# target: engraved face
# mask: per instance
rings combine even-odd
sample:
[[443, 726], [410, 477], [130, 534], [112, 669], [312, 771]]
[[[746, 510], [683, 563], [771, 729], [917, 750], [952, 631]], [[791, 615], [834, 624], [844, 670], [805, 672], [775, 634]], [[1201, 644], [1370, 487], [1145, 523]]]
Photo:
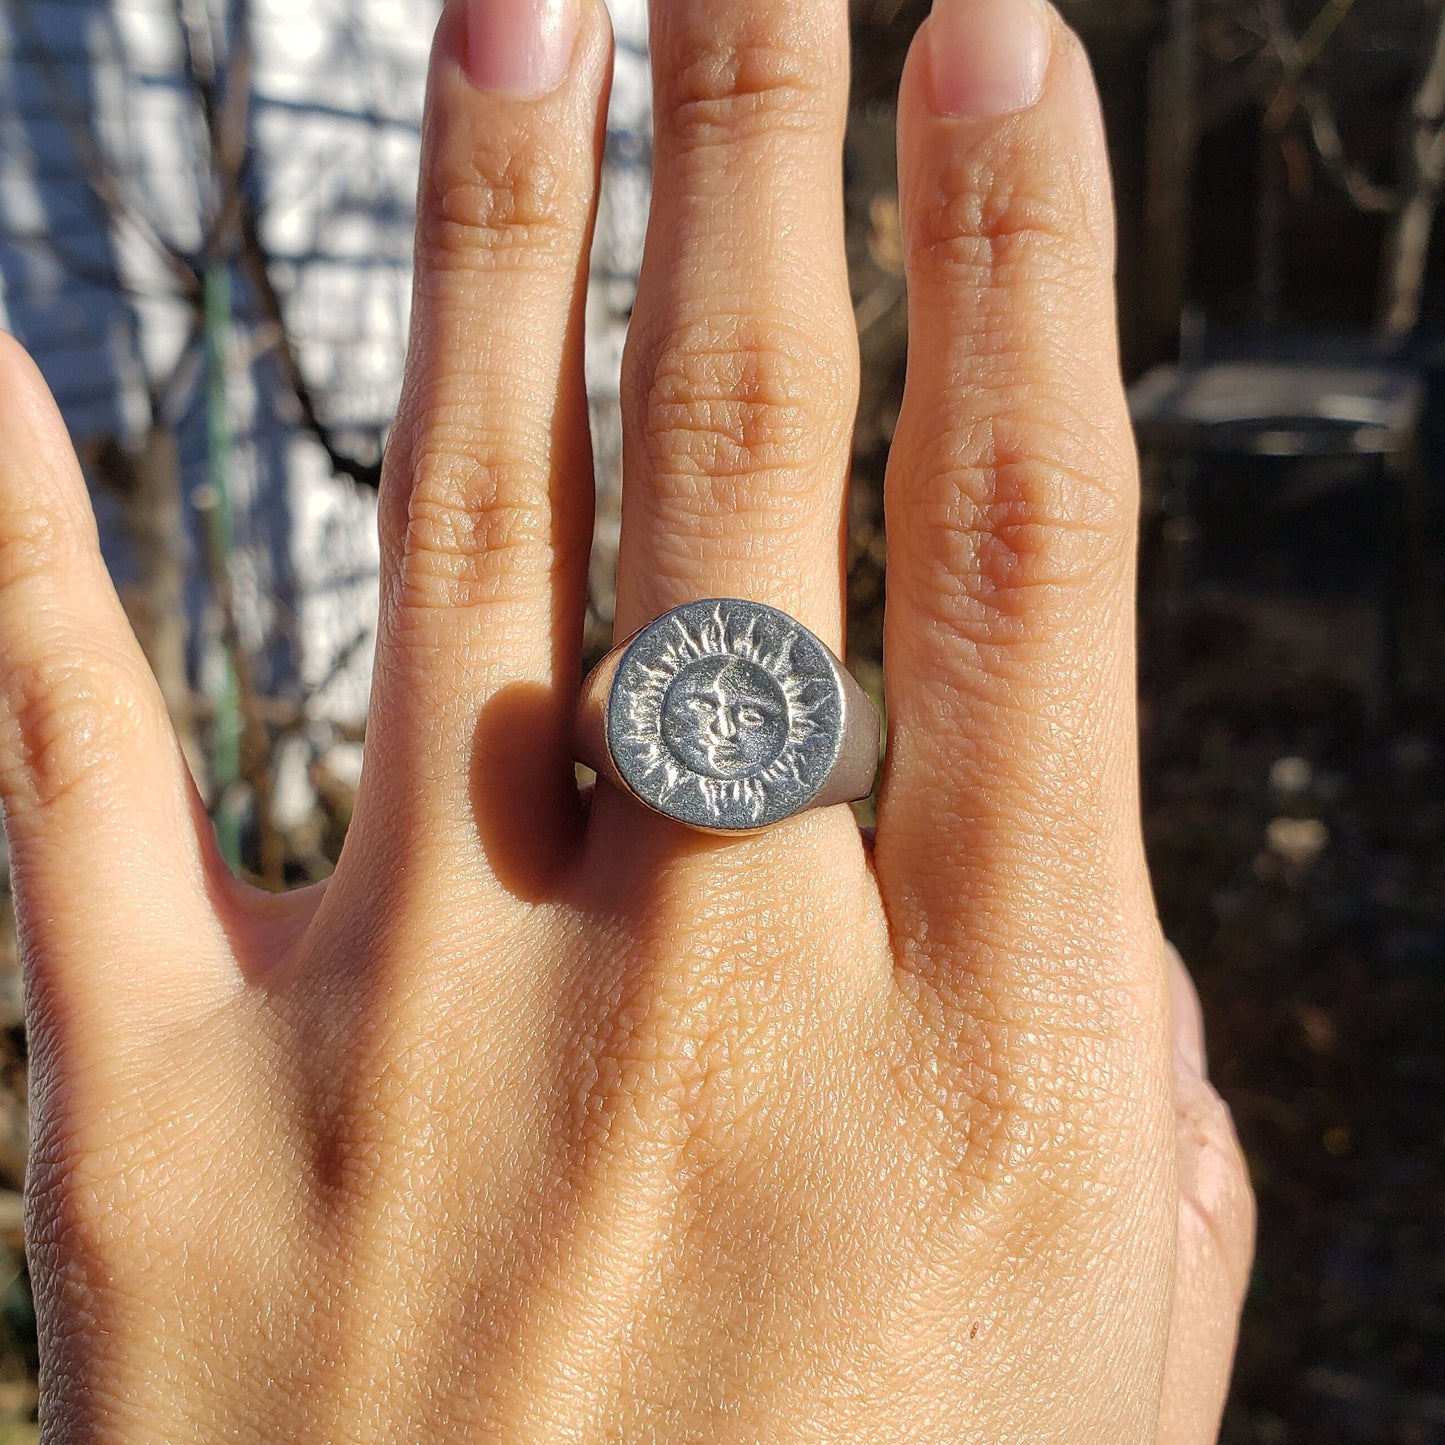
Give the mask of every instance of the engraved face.
[[777, 821], [809, 803], [826, 780], [841, 747], [843, 703], [839, 664], [812, 634], [778, 610], [743, 600], [723, 599], [688, 604], [660, 618], [631, 640], [621, 661], [608, 699], [607, 740], [614, 764], [627, 787], [648, 806], [693, 825], [717, 831], [746, 831]]
[[779, 683], [759, 665], [737, 656], [702, 657], [679, 673], [668, 689], [661, 710], [661, 732], [669, 749], [690, 771], [720, 780], [758, 775], [776, 761], [787, 744], [790, 727], [788, 702]]

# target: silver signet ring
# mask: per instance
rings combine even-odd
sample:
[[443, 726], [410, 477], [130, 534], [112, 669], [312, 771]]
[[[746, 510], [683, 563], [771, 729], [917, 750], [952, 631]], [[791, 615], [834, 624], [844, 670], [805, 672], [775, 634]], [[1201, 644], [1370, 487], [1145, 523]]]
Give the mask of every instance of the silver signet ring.
[[577, 720], [577, 759], [651, 809], [693, 828], [716, 833], [746, 833], [766, 828], [801, 811], [865, 798], [872, 790], [879, 760], [880, 722], [877, 708], [835, 655], [809, 629], [776, 608], [741, 599], [711, 599], [687, 604], [663, 615], [612, 650], [584, 681]]

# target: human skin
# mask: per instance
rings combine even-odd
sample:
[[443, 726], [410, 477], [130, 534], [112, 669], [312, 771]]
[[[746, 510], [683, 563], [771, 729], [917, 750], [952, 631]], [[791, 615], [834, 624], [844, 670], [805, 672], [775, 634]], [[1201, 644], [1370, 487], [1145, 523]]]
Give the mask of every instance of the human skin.
[[[910, 56], [900, 105], [901, 194], [912, 318], [908, 385], [887, 481], [889, 749], [874, 841], [839, 807], [733, 840], [691, 834], [606, 787], [579, 798], [569, 755], [593, 492], [581, 354], [585, 266], [611, 41], [598, 0], [476, 0], [443, 16], [431, 67], [419, 213], [413, 338], [379, 506], [384, 569], [373, 701], [355, 820], [333, 878], [306, 893], [268, 898], [231, 879], [217, 851], [155, 687], [103, 567], [82, 479], [54, 406], [18, 345], [0, 340], [0, 770], [29, 1004], [34, 1138], [27, 1195], [46, 1441], [807, 1442], [1207, 1442], [1216, 1434], [1252, 1243], [1252, 1199], [1227, 1112], [1203, 1076], [1197, 1003], [1156, 922], [1138, 821], [1132, 628], [1137, 475], [1115, 351], [1111, 206], [1096, 97], [1078, 40], [1035, 0], [941, 0]], [[858, 356], [844, 264], [839, 162], [848, 84], [845, 0], [656, 0], [653, 17], [657, 142], [652, 226], [625, 370], [626, 472], [617, 633], [700, 596], [747, 596], [785, 609], [842, 651], [842, 533]]]

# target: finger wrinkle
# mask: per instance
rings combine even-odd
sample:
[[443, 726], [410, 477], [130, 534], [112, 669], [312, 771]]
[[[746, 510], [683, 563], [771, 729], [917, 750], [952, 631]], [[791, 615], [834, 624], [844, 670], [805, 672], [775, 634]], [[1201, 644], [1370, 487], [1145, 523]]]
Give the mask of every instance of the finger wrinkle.
[[49, 812], [79, 792], [88, 797], [114, 775], [137, 741], [152, 734], [151, 704], [138, 680], [129, 680], [122, 669], [102, 666], [91, 656], [73, 656], [54, 648], [19, 664], [6, 659], [2, 664], [8, 719], [0, 738], [0, 790], [8, 801], [7, 816], [14, 818], [15, 810]]
[[966, 263], [1028, 250], [1082, 272], [1113, 269], [1113, 214], [1090, 167], [1078, 165], [1072, 146], [1062, 153], [1053, 134], [1044, 130], [1012, 143], [988, 143], [964, 152], [945, 148], [941, 140], [925, 152], [904, 199], [905, 240], [909, 254], [922, 263], [936, 258], [949, 263], [956, 255]]
[[787, 489], [786, 477], [814, 475], [828, 463], [845, 431], [842, 407], [856, 385], [856, 368], [790, 325], [755, 317], [710, 319], [680, 323], [656, 342], [631, 351], [628, 359], [629, 429], [642, 435], [657, 481], [671, 483], [683, 497], [707, 496], [712, 512], [760, 501], [817, 500], [816, 488], [799, 483]]
[[[96, 544], [95, 523], [89, 519], [88, 537], [78, 538], [74, 519], [58, 515], [57, 509], [16, 497], [0, 497], [0, 592], [21, 592], [36, 582], [49, 583], [64, 569], [70, 566], [81, 546]], [[36, 610], [40, 611], [40, 598], [36, 596]]]
[[417, 244], [422, 260], [433, 259], [442, 264], [459, 261], [475, 268], [489, 267], [516, 251], [537, 256], [537, 270], [546, 271], [548, 259], [576, 247], [587, 218], [587, 192], [541, 154], [489, 156], [485, 149], [462, 166], [434, 168], [418, 228]]
[[922, 120], [914, 66], [910, 65], [902, 160], [906, 179], [903, 212], [906, 248], [922, 264], [935, 255], [946, 262], [957, 251], [967, 260], [980, 247], [984, 254], [1029, 250], [1058, 260], [1071, 269], [1113, 272], [1115, 253], [1115, 222], [1101, 117], [1086, 56], [1078, 38], [1056, 26], [1060, 38], [1043, 103], [1006, 125], [989, 130], [972, 143], [958, 144], [956, 127], [933, 119]]
[[486, 506], [414, 505], [404, 550], [405, 602], [423, 608], [457, 608], [504, 600], [506, 585], [538, 569], [550, 550], [550, 542], [533, 506], [492, 503]]
[[840, 131], [845, 117], [846, 75], [825, 53], [776, 33], [764, 39], [714, 33], [676, 37], [665, 24], [657, 50], [670, 59], [656, 70], [659, 149], [688, 149], [717, 141], [740, 142], [791, 132]]
[[1056, 662], [1090, 640], [1109, 640], [1114, 595], [1128, 583], [1132, 568], [1131, 538], [1116, 528], [1037, 519], [1018, 502], [999, 501], [975, 516], [958, 517], [954, 508], [923, 508], [933, 531], [899, 542], [899, 598], [909, 600], [916, 625], [937, 624], [952, 641], [971, 643], [975, 655], [991, 652], [990, 666], [998, 666], [1000, 649], [1028, 649], [1028, 663]]

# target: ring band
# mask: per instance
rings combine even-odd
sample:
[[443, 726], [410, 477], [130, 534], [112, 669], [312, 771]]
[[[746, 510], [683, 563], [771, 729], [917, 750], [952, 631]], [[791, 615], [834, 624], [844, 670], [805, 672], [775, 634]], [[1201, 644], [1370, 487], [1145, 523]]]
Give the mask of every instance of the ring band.
[[583, 685], [576, 728], [578, 760], [652, 810], [701, 831], [729, 834], [756, 832], [805, 810], [868, 797], [878, 768], [881, 723], [875, 704], [827, 646], [802, 624], [775, 608], [742, 599], [709, 599], [674, 608], [619, 644], [591, 671]]

